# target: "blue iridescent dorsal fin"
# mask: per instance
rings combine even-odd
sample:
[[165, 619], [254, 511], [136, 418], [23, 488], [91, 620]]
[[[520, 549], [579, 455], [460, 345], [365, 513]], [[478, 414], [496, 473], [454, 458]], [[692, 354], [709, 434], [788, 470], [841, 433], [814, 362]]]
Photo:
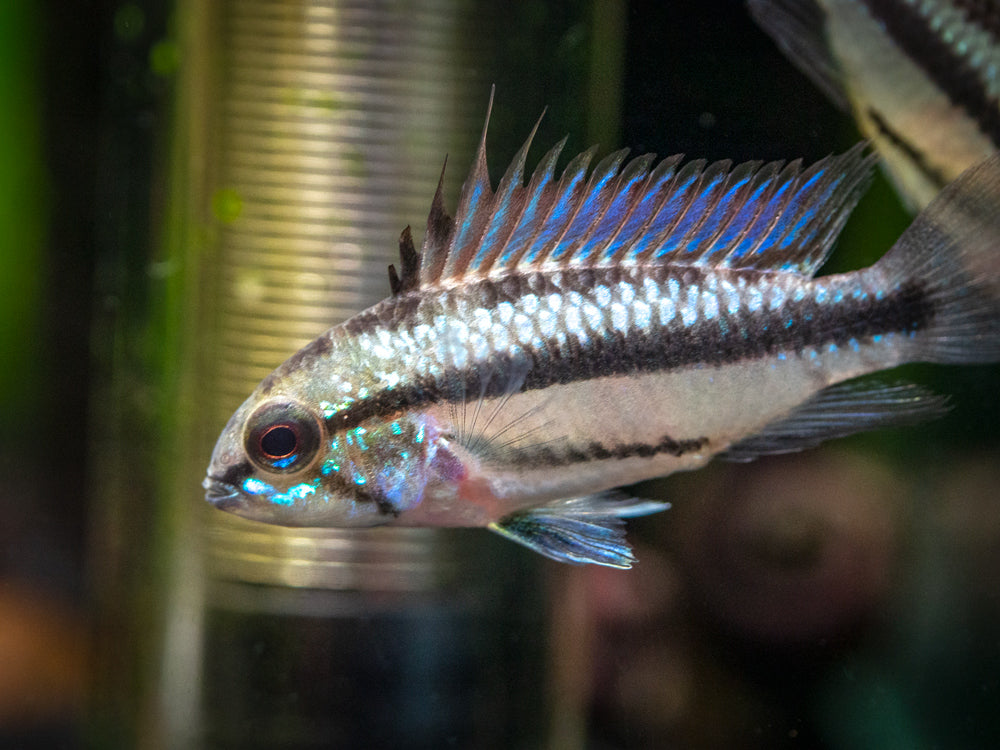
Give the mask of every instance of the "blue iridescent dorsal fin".
[[464, 184], [455, 219], [449, 218], [440, 202], [440, 185], [431, 210], [419, 270], [419, 286], [428, 287], [520, 271], [573, 267], [655, 265], [671, 264], [781, 272], [811, 276], [827, 257], [842, 226], [867, 185], [875, 158], [862, 143], [840, 155], [827, 157], [803, 170], [799, 160], [789, 164], [748, 162], [733, 167], [729, 160], [708, 164], [698, 159], [678, 169], [681, 156], [670, 157], [651, 170], [654, 156], [646, 154], [625, 163], [626, 150], [614, 152], [589, 169], [596, 147], [573, 158], [556, 181], [553, 177], [555, 163], [565, 140], [549, 151], [524, 185], [526, 154], [538, 127], [537, 123], [494, 192], [486, 169], [485, 125], [470, 175]]
[[[773, 185], [759, 182], [740, 208], [756, 208], [757, 214], [742, 227], [739, 211], [734, 216], [728, 232], [714, 243], [727, 248], [717, 265], [739, 269], [769, 270], [812, 276], [827, 258], [840, 231], [860, 197], [868, 187], [876, 157], [863, 141], [841, 155], [828, 156], [800, 172], [799, 161], [793, 162], [773, 178]], [[758, 191], [769, 193], [766, 199], [755, 197]]]

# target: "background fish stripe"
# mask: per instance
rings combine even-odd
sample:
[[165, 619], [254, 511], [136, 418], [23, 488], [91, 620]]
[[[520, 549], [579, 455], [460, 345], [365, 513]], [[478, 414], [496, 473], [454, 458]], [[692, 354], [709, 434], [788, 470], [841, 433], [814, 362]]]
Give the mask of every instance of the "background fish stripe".
[[945, 93], [953, 103], [962, 108], [976, 121], [980, 129], [996, 146], [1000, 147], [1000, 100], [990, 95], [978, 71], [971, 67], [961, 55], [928, 26], [927, 19], [909, 4], [898, 0], [862, 0], [906, 54], [926, 71], [928, 75]]

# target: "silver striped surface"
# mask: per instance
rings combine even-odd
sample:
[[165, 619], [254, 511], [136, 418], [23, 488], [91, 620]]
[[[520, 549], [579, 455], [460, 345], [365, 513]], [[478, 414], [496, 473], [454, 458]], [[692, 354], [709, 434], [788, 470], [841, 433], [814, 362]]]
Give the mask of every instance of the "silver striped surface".
[[[218, 325], [217, 355], [210, 376], [207, 421], [218, 426], [274, 366], [323, 330], [383, 297], [387, 288], [385, 268], [394, 258], [400, 229], [426, 214], [444, 155], [463, 142], [470, 148], [481, 119], [485, 87], [466, 71], [473, 48], [468, 7], [445, 0], [413, 4], [317, 1], [233, 0], [217, 6], [218, 85], [213, 162], [208, 168], [217, 240], [216, 279], [210, 300]], [[350, 543], [337, 530], [263, 529], [226, 514], [210, 513], [208, 535], [212, 576], [293, 586], [352, 588], [374, 585], [403, 590], [428, 587], [435, 547], [401, 538], [394, 555], [385, 535], [351, 534]], [[427, 531], [405, 532], [426, 541]]]

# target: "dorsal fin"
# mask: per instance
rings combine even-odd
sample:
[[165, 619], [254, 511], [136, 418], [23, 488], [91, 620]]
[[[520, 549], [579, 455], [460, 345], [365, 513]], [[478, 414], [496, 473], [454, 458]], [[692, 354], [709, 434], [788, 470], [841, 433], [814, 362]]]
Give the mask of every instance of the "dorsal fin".
[[[421, 288], [527, 270], [596, 266], [670, 264], [773, 271], [811, 276], [826, 258], [847, 217], [868, 184], [874, 158], [861, 143], [842, 155], [827, 157], [802, 170], [801, 162], [744, 163], [692, 161], [678, 169], [682, 156], [668, 157], [651, 170], [654, 157], [648, 154], [625, 162], [627, 151], [616, 151], [590, 169], [595, 147], [573, 158], [556, 181], [553, 168], [566, 139], [558, 144], [540, 162], [526, 185], [524, 181], [526, 154], [537, 129], [537, 123], [494, 192], [486, 169], [485, 125], [470, 175], [463, 186], [456, 217], [452, 220], [443, 209], [440, 182], [430, 212], [419, 270]], [[399, 285], [407, 288], [405, 274]]]
[[419, 284], [419, 278], [420, 256], [415, 249], [412, 237], [411, 229], [408, 225], [401, 234], [399, 242], [400, 264], [400, 271], [398, 276], [394, 264], [388, 266], [391, 294], [397, 296], [417, 288]]

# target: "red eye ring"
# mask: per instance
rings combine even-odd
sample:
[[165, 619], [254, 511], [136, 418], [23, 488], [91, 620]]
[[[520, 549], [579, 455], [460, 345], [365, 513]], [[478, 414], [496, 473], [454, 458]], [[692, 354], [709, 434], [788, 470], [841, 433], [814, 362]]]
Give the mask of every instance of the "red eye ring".
[[244, 448], [250, 460], [260, 469], [273, 473], [288, 473], [300, 471], [310, 466], [317, 455], [321, 444], [322, 426], [315, 413], [299, 403], [287, 401], [272, 401], [259, 406], [246, 421]]

